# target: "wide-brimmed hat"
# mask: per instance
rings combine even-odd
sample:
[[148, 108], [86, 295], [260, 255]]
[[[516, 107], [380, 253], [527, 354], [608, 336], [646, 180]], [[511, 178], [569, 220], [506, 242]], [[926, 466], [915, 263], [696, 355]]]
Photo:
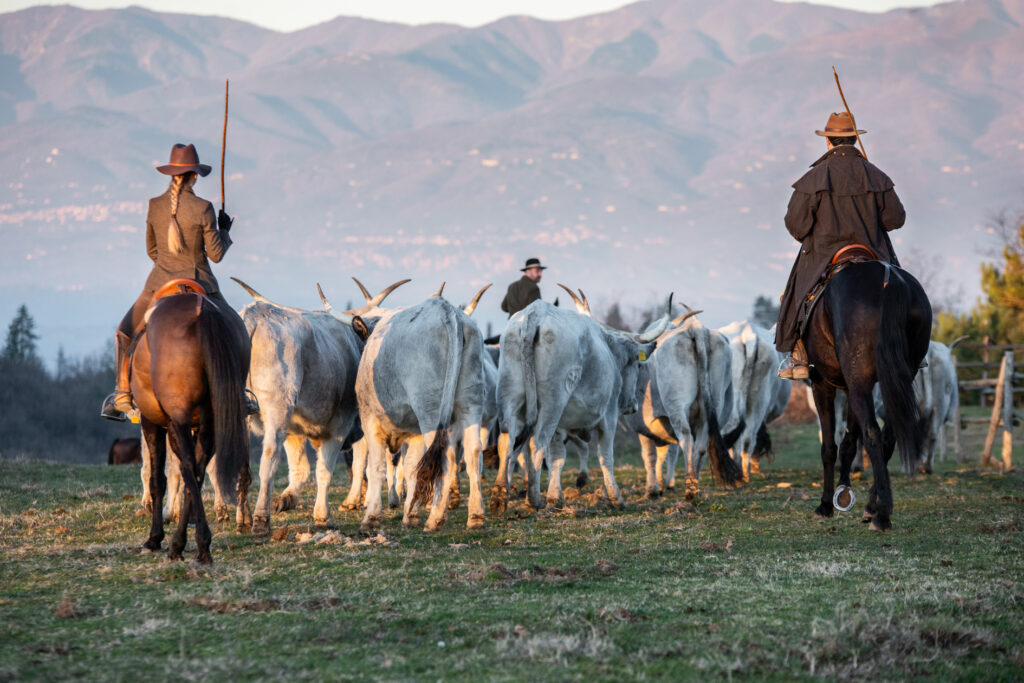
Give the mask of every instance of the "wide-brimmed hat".
[[854, 123], [849, 114], [844, 112], [840, 113], [832, 113], [829, 118], [824, 130], [816, 130], [815, 134], [819, 136], [832, 137], [851, 137], [864, 134], [868, 131], [856, 129]]
[[211, 166], [199, 163], [199, 157], [193, 144], [186, 145], [179, 143], [172, 147], [169, 163], [165, 165], [157, 167], [158, 171], [166, 175], [175, 176], [190, 172], [195, 172], [202, 176], [208, 175], [211, 170]]
[[525, 263], [525, 267], [521, 269], [522, 273], [531, 268], [538, 268], [542, 270], [547, 268], [546, 266], [542, 266], [540, 260], [537, 258], [528, 258]]

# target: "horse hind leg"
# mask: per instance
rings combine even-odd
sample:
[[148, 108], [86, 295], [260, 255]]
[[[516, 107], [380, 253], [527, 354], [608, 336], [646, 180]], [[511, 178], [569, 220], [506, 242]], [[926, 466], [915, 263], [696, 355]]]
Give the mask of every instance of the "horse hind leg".
[[823, 478], [822, 495], [819, 506], [815, 510], [816, 516], [828, 518], [834, 515], [833, 499], [835, 483], [835, 467], [837, 452], [834, 436], [835, 432], [835, 398], [836, 390], [830, 386], [823, 383], [815, 383], [812, 388], [815, 404], [819, 417], [822, 437], [821, 452], [821, 457], [823, 468]]
[[152, 496], [151, 505], [151, 527], [149, 537], [143, 544], [146, 549], [152, 551], [159, 550], [165, 535], [163, 528], [163, 499], [166, 493], [167, 483], [165, 468], [166, 460], [166, 444], [165, 431], [155, 425], [143, 421], [143, 438], [146, 444], [146, 457], [149, 462], [149, 490]]

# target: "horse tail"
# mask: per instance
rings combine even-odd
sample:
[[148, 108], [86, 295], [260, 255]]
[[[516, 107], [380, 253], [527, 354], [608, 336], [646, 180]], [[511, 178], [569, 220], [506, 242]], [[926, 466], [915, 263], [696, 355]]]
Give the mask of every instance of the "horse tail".
[[907, 326], [910, 313], [910, 288], [902, 277], [893, 276], [883, 290], [878, 344], [876, 348], [876, 368], [887, 422], [893, 426], [903, 471], [907, 474], [912, 473], [920, 454], [924, 433], [924, 426], [914, 392], [913, 383], [917, 369], [911, 366]]
[[244, 385], [240, 354], [235, 341], [236, 337], [223, 315], [214, 303], [204, 298], [198, 320], [199, 334], [205, 371], [213, 413], [217, 475], [220, 486], [224, 487], [235, 482], [248, 456], [248, 434], [245, 423], [246, 416], [243, 405]]
[[438, 414], [432, 421], [436, 426], [434, 439], [422, 457], [417, 470], [416, 496], [423, 505], [429, 504], [435, 486], [440, 484], [443, 473], [443, 459], [449, 444], [449, 433], [455, 402], [455, 396], [461, 373], [464, 327], [458, 311], [449, 305], [444, 307], [445, 324], [448, 344], [444, 379], [441, 391]]
[[707, 422], [709, 439], [708, 447], [709, 461], [713, 473], [719, 482], [727, 486], [735, 486], [742, 478], [742, 471], [729, 454], [724, 442], [720, 429], [717, 412], [714, 406], [711, 393], [710, 362], [710, 333], [706, 328], [696, 330], [695, 344], [699, 361], [701, 378], [699, 385], [703, 411]]

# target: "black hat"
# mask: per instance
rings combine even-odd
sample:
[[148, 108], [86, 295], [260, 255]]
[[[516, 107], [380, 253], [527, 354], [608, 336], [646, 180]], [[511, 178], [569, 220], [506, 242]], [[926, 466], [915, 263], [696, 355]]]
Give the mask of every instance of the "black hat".
[[539, 268], [542, 270], [547, 268], [546, 266], [542, 266], [540, 260], [537, 258], [528, 258], [525, 263], [525, 267], [521, 269], [522, 273], [531, 268]]

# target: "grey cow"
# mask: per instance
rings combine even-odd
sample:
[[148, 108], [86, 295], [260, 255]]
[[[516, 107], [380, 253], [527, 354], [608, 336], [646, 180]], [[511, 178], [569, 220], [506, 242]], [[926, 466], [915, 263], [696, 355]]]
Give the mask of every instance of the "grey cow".
[[605, 327], [591, 318], [578, 302], [577, 312], [565, 311], [538, 299], [512, 317], [501, 339], [498, 386], [499, 420], [504, 433], [499, 440], [499, 468], [491, 500], [492, 512], [502, 513], [507, 503], [509, 453], [529, 443], [532, 457], [524, 458], [530, 506], [539, 509], [546, 505], [540, 494], [539, 471], [545, 458], [549, 468], [548, 502], [560, 506], [563, 501], [560, 478], [565, 458], [564, 442], [570, 432], [587, 440], [594, 439], [609, 502], [621, 508], [625, 504], [614, 477], [613, 438], [619, 414], [636, 411], [635, 386], [641, 359], [653, 351], [655, 337], [669, 324], [666, 314], [659, 329], [643, 337]]
[[[272, 481], [284, 450], [289, 463], [289, 485], [275, 503], [276, 512], [296, 506], [299, 489], [309, 475], [304, 443], [308, 439], [317, 450], [316, 478], [317, 492], [313, 513], [315, 523], [326, 524], [330, 519], [327, 495], [335, 463], [342, 443], [357, 425], [358, 413], [354, 382], [364, 342], [353, 329], [326, 312], [310, 311], [278, 305], [264, 298], [247, 285], [235, 280], [257, 300], [243, 308], [242, 317], [252, 341], [252, 357], [248, 381], [261, 406], [260, 414], [251, 418], [250, 427], [255, 433], [264, 435], [260, 469], [260, 489], [254, 512], [253, 533], [269, 533]], [[375, 298], [374, 307], [401, 283], [396, 283]]]
[[365, 531], [379, 526], [381, 519], [381, 493], [387, 456], [406, 445], [403, 470], [406, 482], [403, 524], [408, 527], [416, 524], [419, 503], [430, 497], [430, 512], [424, 528], [429, 531], [442, 527], [447, 513], [452, 478], [456, 475], [456, 443], [463, 445], [470, 486], [468, 528], [481, 528], [484, 522], [481, 489], [482, 465], [480, 433], [485, 401], [483, 358], [485, 352], [481, 332], [467, 315], [443, 298], [433, 297], [417, 305], [387, 313], [374, 324], [359, 366], [356, 384], [360, 417], [367, 449], [367, 509], [361, 526]]

